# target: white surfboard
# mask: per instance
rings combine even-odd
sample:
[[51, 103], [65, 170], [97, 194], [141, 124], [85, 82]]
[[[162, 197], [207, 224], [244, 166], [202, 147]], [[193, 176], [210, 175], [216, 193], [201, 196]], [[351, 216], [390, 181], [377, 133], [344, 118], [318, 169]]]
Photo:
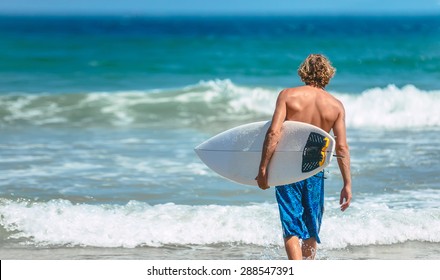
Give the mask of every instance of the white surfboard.
[[[270, 186], [283, 185], [303, 180], [320, 172], [330, 163], [335, 147], [335, 139], [325, 131], [315, 126], [301, 122], [285, 121], [283, 125], [282, 136], [278, 144], [269, 166], [269, 173], [268, 182]], [[258, 173], [263, 144], [270, 122], [264, 121], [242, 125], [223, 132], [196, 146], [195, 151], [202, 161], [210, 168], [222, 176], [235, 182], [247, 185], [257, 185], [255, 178]]]

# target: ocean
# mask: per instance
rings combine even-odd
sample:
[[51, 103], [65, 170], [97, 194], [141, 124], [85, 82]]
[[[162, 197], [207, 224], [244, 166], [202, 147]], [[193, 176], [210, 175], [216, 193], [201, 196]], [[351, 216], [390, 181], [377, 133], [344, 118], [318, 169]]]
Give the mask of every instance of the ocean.
[[343, 102], [347, 113], [348, 139], [352, 156], [353, 201], [349, 209], [342, 213], [339, 209], [339, 197], [342, 181], [335, 160], [326, 171], [325, 192], [325, 210], [317, 259], [440, 259], [440, 17], [436, 16], [260, 16], [189, 16], [185, 17], [117, 16], [0, 16], [0, 259], [9, 259], [286, 259], [273, 187], [265, 192], [255, 187], [238, 185], [218, 176], [199, 160], [192, 148], [223, 130], [245, 123], [270, 119], [278, 92], [283, 88], [302, 85], [295, 71], [309, 53], [324, 53], [338, 70], [326, 89]]

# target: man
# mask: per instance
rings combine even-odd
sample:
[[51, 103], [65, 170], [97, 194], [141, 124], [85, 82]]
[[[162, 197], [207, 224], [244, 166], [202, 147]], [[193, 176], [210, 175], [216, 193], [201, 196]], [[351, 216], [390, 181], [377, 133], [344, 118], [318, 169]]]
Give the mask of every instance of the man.
[[[343, 178], [343, 186], [340, 196], [340, 208], [343, 212], [349, 207], [352, 195], [351, 190], [350, 159], [349, 149], [346, 138], [345, 111], [342, 103], [326, 91], [324, 89], [336, 71], [325, 56], [317, 54], [312, 54], [307, 57], [298, 70], [299, 75], [305, 86], [285, 89], [280, 92], [276, 102], [276, 106], [273, 116], [271, 125], [268, 130], [265, 138], [259, 170], [256, 179], [260, 188], [264, 190], [269, 188], [268, 183], [268, 166], [281, 136], [283, 122], [287, 120], [305, 122], [319, 127], [328, 132], [332, 129], [336, 142], [336, 150], [338, 165]], [[286, 252], [289, 259], [314, 259], [316, 253], [317, 245], [320, 241], [318, 236], [320, 228], [324, 206], [323, 172], [299, 182], [283, 186], [276, 186], [276, 196], [279, 208]]]

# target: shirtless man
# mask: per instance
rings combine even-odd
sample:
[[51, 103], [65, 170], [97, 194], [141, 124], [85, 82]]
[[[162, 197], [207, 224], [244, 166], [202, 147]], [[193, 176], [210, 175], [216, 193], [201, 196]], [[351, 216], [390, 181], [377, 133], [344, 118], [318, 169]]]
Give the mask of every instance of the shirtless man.
[[[333, 131], [336, 142], [336, 151], [338, 164], [343, 180], [343, 186], [340, 196], [340, 208], [343, 212], [349, 207], [352, 195], [351, 190], [350, 159], [349, 149], [346, 138], [345, 111], [342, 103], [326, 91], [324, 89], [336, 71], [325, 56], [317, 54], [313, 54], [308, 56], [297, 72], [306, 86], [285, 89], [280, 92], [276, 102], [276, 106], [273, 116], [271, 125], [266, 135], [258, 175], [256, 179], [260, 188], [264, 190], [269, 188], [268, 183], [268, 166], [281, 136], [283, 122], [287, 120], [305, 122], [319, 127], [328, 132]], [[276, 196], [279, 208], [286, 252], [289, 259], [314, 259], [316, 253], [317, 245], [320, 241], [318, 235], [324, 209], [324, 194], [323, 171], [316, 175], [296, 183], [276, 187]]]

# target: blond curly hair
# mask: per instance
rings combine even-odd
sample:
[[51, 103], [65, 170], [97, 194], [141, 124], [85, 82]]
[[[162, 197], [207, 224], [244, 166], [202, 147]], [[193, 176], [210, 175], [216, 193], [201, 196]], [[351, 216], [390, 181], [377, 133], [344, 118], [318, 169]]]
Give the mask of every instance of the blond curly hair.
[[304, 61], [300, 66], [298, 70], [298, 74], [303, 82], [307, 85], [310, 85], [315, 87], [324, 88], [329, 83], [330, 79], [335, 75], [336, 69], [332, 66], [330, 62], [324, 55], [318, 54], [310, 54]]

